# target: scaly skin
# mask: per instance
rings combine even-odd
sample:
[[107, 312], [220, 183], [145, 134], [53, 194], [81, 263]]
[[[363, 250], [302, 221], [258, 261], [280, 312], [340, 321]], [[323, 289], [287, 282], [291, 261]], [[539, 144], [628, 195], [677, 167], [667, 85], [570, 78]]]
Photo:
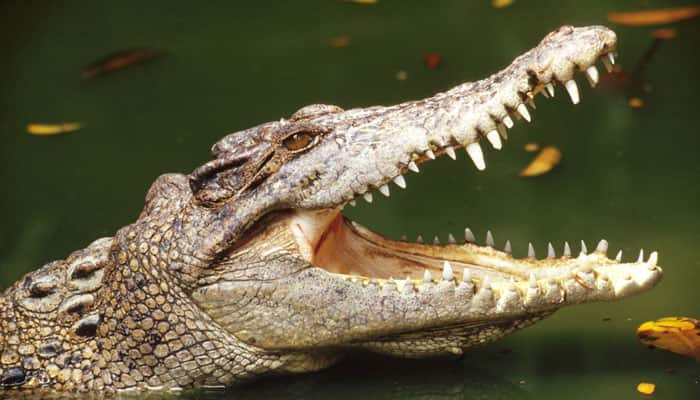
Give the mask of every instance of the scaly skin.
[[[163, 175], [151, 186], [140, 218], [115, 234], [23, 277], [0, 297], [0, 388], [10, 391], [64, 393], [68, 391], [114, 392], [122, 390], [227, 385], [268, 374], [314, 371], [332, 364], [346, 351], [361, 348], [408, 358], [461, 352], [466, 348], [495, 339], [540, 320], [564, 305], [617, 299], [652, 288], [661, 277], [655, 254], [628, 264], [606, 258], [607, 243], [602, 241], [594, 253], [559, 257], [516, 259], [507, 252], [474, 243], [468, 233], [465, 244], [427, 245], [387, 239], [341, 217], [340, 209], [360, 195], [369, 200], [373, 188], [388, 193], [388, 181], [404, 186], [403, 173], [463, 145], [480, 170], [484, 167], [478, 140], [485, 136], [497, 149], [516, 112], [529, 119], [525, 105], [549, 83], [566, 82], [571, 92], [573, 74], [615, 50], [616, 35], [604, 27], [562, 27], [500, 72], [482, 81], [467, 83], [426, 99], [393, 106], [347, 110], [325, 105], [306, 106], [287, 119], [268, 123], [225, 137], [213, 147], [214, 160], [196, 169], [189, 177], [178, 174]], [[395, 282], [390, 276], [407, 277]]]

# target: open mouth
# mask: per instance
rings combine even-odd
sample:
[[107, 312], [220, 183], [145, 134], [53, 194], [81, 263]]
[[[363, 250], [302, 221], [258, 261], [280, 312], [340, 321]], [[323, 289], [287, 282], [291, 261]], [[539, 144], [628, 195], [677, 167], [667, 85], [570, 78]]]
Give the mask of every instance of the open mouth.
[[[458, 240], [450, 234], [447, 244], [414, 242], [386, 238], [342, 216], [341, 211], [346, 204], [354, 205], [358, 196], [371, 204], [373, 197], [372, 188], [388, 197], [390, 193], [388, 181], [360, 193], [337, 208], [317, 211], [296, 211], [289, 225], [307, 261], [340, 279], [351, 281], [364, 286], [371, 285], [394, 288], [402, 293], [421, 292], [427, 285], [445, 282], [477, 288], [489, 287], [499, 292], [516, 290], [525, 296], [534, 290], [544, 293], [553, 287], [575, 286], [575, 290], [583, 293], [587, 291], [601, 299], [623, 296], [639, 291], [657, 280], [661, 273], [657, 265], [657, 253], [653, 252], [645, 259], [643, 249], [635, 262], [623, 263], [621, 250], [613, 259], [607, 257], [608, 243], [602, 239], [591, 253], [582, 241], [580, 252], [572, 255], [572, 248], [567, 242], [558, 256], [550, 242], [546, 258], [537, 259], [531, 243], [526, 258], [514, 258], [511, 253], [511, 245], [508, 241], [501, 250], [495, 248], [493, 236], [489, 231], [484, 244], [479, 244], [469, 229], [465, 229], [464, 240]], [[580, 100], [580, 94], [572, 73], [570, 79], [561, 82], [553, 74], [547, 81], [533, 80], [529, 90], [521, 95], [521, 103], [513, 108], [506, 107], [508, 114], [495, 124], [497, 128], [479, 135], [487, 140], [494, 149], [500, 149], [507, 138], [507, 128], [513, 127], [515, 120], [531, 121], [528, 106], [534, 108], [534, 97], [539, 94], [551, 99], [555, 94], [555, 84], [562, 84], [571, 101], [576, 105]], [[483, 154], [478, 140], [465, 144], [455, 141], [444, 143], [430, 142], [430, 148], [420, 154], [413, 154], [410, 161], [401, 167], [400, 173], [389, 180], [404, 190], [407, 185], [402, 174], [409, 172], [419, 173], [419, 165], [445, 155], [455, 160], [458, 148], [463, 146], [478, 170], [486, 169]], [[595, 57], [589, 65], [576, 65], [574, 70], [583, 73], [592, 87], [598, 83], [599, 74], [594, 62], [600, 60], [608, 71], [612, 70], [615, 61], [613, 51], [609, 49]]]

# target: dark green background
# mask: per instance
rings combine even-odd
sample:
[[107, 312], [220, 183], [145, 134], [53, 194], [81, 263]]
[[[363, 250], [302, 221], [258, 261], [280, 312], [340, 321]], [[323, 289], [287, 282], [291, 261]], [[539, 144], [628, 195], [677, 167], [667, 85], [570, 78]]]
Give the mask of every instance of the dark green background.
[[[607, 11], [687, 4], [691, 1], [516, 1], [512, 7], [497, 10], [487, 1], [382, 1], [375, 5], [358, 5], [340, 1], [248, 2], [96, 2], [0, 1], [0, 262], [0, 284], [5, 287], [25, 273], [115, 231], [138, 216], [147, 187], [161, 172], [188, 172], [209, 159], [208, 147], [227, 133], [288, 115], [305, 104], [323, 102], [349, 107], [391, 103], [428, 96], [463, 81], [483, 78], [538, 42], [544, 34], [563, 24], [605, 24]], [[678, 24], [679, 38], [663, 43], [644, 73], [650, 89], [642, 109], [630, 109], [623, 93], [609, 89], [592, 91], [581, 76], [582, 103], [574, 108], [558, 86], [556, 101], [538, 100], [531, 127], [518, 124], [502, 152], [486, 150], [487, 170], [480, 174], [462, 152], [456, 162], [445, 158], [424, 166], [420, 175], [407, 175], [408, 190], [362, 205], [346, 214], [390, 237], [458, 233], [468, 224], [481, 239], [492, 228], [500, 245], [509, 237], [520, 256], [532, 240], [541, 255], [550, 239], [560, 250], [564, 240], [586, 240], [590, 248], [603, 236], [632, 259], [640, 247], [658, 250], [665, 275], [659, 286], [647, 294], [615, 303], [570, 307], [532, 328], [454, 360], [408, 361], [357, 355], [329, 372], [261, 381], [246, 388], [225, 392], [229, 398], [462, 398], [640, 398], [635, 385], [644, 380], [658, 383], [655, 398], [699, 398], [700, 366], [694, 361], [661, 351], [649, 351], [636, 341], [634, 330], [643, 321], [671, 315], [699, 316], [700, 282], [699, 143], [698, 115], [700, 26], [697, 20]], [[111, 52], [141, 45], [168, 50], [168, 57], [88, 82], [80, 81], [80, 67]], [[550, 174], [533, 180], [515, 176], [532, 156], [522, 149], [530, 141], [559, 146], [564, 156], [562, 164]], [[621, 66], [632, 67], [651, 42], [650, 29], [612, 26], [618, 33]], [[78, 121], [86, 125], [81, 131], [52, 138], [26, 135], [26, 123]], [[439, 53], [444, 59], [439, 70], [427, 70], [421, 60], [426, 51]], [[347, 35], [353, 40], [347, 48], [331, 48], [331, 37]], [[192, 397], [219, 397], [221, 392], [193, 392]], [[409, 75], [404, 82], [394, 78], [400, 69]]]

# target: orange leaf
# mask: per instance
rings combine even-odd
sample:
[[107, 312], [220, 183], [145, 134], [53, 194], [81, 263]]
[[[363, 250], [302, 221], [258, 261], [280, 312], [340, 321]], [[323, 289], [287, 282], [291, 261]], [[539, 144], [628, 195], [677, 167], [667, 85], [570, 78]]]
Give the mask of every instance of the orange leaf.
[[673, 8], [630, 12], [612, 12], [608, 14], [608, 20], [612, 22], [624, 25], [638, 26], [662, 24], [666, 24], [699, 16], [700, 14], [700, 7], [695, 6], [691, 7]]
[[648, 395], [653, 394], [655, 390], [655, 385], [654, 383], [644, 382], [640, 382], [637, 387], [637, 391], [640, 393]]
[[700, 362], [700, 320], [687, 317], [667, 317], [652, 321], [645, 322], [637, 328], [637, 335], [641, 343], [666, 350], [689, 357], [693, 358]]
[[518, 176], [536, 176], [544, 174], [548, 172], [560, 162], [562, 156], [560, 150], [552, 146], [548, 146], [543, 148], [540, 152], [531, 162], [528, 166], [519, 172]]

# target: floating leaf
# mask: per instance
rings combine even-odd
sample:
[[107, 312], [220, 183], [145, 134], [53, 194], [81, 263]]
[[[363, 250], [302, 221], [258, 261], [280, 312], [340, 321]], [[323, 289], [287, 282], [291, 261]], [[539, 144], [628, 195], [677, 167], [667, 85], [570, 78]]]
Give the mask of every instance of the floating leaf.
[[495, 8], [504, 8], [509, 6], [513, 4], [514, 0], [492, 0], [492, 6]]
[[560, 150], [552, 146], [545, 146], [540, 152], [531, 162], [528, 166], [519, 172], [518, 176], [536, 176], [544, 174], [548, 172], [560, 162], [562, 156]]
[[674, 39], [676, 38], [678, 34], [676, 29], [674, 28], [660, 28], [653, 31], [652, 36], [657, 39], [661, 39], [666, 40]]
[[687, 317], [667, 317], [652, 321], [645, 322], [637, 328], [637, 335], [640, 341], [644, 344], [693, 358], [700, 362], [700, 320]]
[[333, 37], [331, 40], [331, 47], [335, 48], [339, 48], [346, 47], [351, 43], [351, 41], [350, 37], [346, 36], [339, 36], [337, 37]]
[[688, 7], [648, 10], [644, 11], [624, 12], [612, 12], [608, 14], [608, 20], [612, 22], [624, 25], [637, 26], [649, 25], [666, 24], [699, 16], [700, 14], [700, 7], [694, 6]]
[[345, 0], [348, 2], [359, 4], [374, 4], [378, 3], [378, 0]]
[[633, 97], [628, 100], [628, 102], [629, 106], [633, 108], [641, 108], [644, 106], [644, 102], [642, 98], [634, 97]]
[[637, 391], [642, 394], [650, 395], [654, 393], [655, 389], [655, 385], [654, 383], [644, 382], [640, 382], [637, 386]]
[[426, 53], [424, 57], [424, 63], [428, 68], [433, 69], [437, 69], [440, 65], [441, 61], [441, 57], [439, 54], [435, 53]]
[[525, 144], [524, 148], [526, 152], [534, 152], [538, 150], [539, 150], [540, 146], [538, 143], [531, 142], [526, 144]]
[[82, 124], [73, 122], [71, 123], [49, 124], [42, 124], [36, 123], [28, 124], [26, 128], [27, 133], [34, 135], [44, 136], [47, 135], [54, 135], [72, 132], [80, 129]]
[[136, 48], [117, 52], [110, 54], [91, 64], [83, 67], [81, 75], [83, 79], [89, 79], [133, 65], [151, 60], [165, 54], [162, 51], [148, 48]]

